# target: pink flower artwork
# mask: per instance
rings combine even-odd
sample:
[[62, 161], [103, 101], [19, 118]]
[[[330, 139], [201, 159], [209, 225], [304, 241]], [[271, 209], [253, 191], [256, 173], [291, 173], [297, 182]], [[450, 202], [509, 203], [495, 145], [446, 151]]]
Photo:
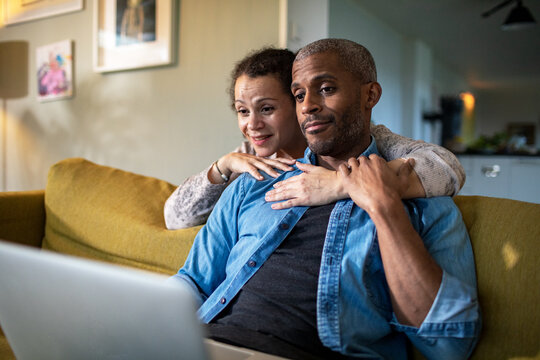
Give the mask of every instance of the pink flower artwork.
[[73, 62], [72, 55], [72, 45], [70, 40], [63, 41], [43, 46], [37, 48], [37, 67], [38, 99], [41, 101], [52, 100], [70, 97], [73, 95], [73, 85], [72, 66]]

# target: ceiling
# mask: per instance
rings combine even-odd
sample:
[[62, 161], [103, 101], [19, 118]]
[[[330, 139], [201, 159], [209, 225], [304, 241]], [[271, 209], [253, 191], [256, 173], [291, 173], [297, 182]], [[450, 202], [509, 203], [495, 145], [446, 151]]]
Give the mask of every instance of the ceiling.
[[394, 0], [390, 1], [368, 0], [355, 0], [365, 9], [402, 34], [420, 39], [430, 46], [435, 57], [452, 69], [464, 75], [471, 86], [475, 88], [489, 88], [535, 86], [540, 86], [540, 0], [523, 0], [523, 5], [528, 8], [538, 23], [532, 28], [513, 31], [503, 31], [500, 27], [515, 4], [513, 3], [486, 18], [481, 17], [482, 13], [501, 3], [504, 0]]

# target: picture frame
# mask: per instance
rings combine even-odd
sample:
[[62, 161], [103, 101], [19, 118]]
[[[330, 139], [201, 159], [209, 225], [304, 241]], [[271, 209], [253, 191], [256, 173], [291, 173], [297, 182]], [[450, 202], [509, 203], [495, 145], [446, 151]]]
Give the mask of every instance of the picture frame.
[[4, 17], [3, 20], [5, 25], [11, 25], [53, 16], [82, 10], [84, 5], [83, 0], [1, 0], [2, 4]]
[[72, 40], [65, 40], [42, 46], [36, 48], [36, 72], [38, 100], [41, 102], [69, 98], [73, 96], [74, 83], [73, 80], [73, 44]]
[[129, 70], [166, 65], [173, 63], [173, 35], [175, 7], [175, 0], [148, 0], [144, 1], [122, 0], [95, 0], [94, 13], [94, 72], [108, 72]]

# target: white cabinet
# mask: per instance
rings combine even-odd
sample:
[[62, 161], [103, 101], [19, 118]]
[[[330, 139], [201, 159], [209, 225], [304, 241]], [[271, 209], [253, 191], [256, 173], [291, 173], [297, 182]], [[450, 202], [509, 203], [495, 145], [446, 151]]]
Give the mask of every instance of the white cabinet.
[[465, 170], [467, 178], [464, 186], [459, 194], [462, 195], [478, 195], [507, 198], [537, 203], [540, 203], [540, 157], [514, 156], [501, 156], [495, 155], [491, 156], [477, 155], [460, 155], [458, 157]]
[[510, 175], [510, 198], [529, 202], [540, 203], [540, 159], [524, 158], [520, 158], [512, 163], [512, 171]]

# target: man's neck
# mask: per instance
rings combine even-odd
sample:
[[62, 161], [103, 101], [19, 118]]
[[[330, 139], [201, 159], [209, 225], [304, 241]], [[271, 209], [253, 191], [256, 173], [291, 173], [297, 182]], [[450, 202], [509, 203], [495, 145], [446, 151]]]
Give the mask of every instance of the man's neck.
[[367, 150], [371, 142], [371, 137], [370, 136], [365, 144], [359, 144], [349, 151], [345, 153], [334, 156], [327, 156], [317, 155], [317, 159], [318, 165], [326, 168], [332, 170], [337, 170], [341, 164], [346, 164], [349, 158], [358, 158], [361, 154]]
[[337, 171], [340, 165], [345, 163], [346, 165], [347, 161], [347, 160], [338, 159], [330, 156], [321, 156], [317, 155], [317, 157], [318, 165], [330, 170], [335, 170]]

